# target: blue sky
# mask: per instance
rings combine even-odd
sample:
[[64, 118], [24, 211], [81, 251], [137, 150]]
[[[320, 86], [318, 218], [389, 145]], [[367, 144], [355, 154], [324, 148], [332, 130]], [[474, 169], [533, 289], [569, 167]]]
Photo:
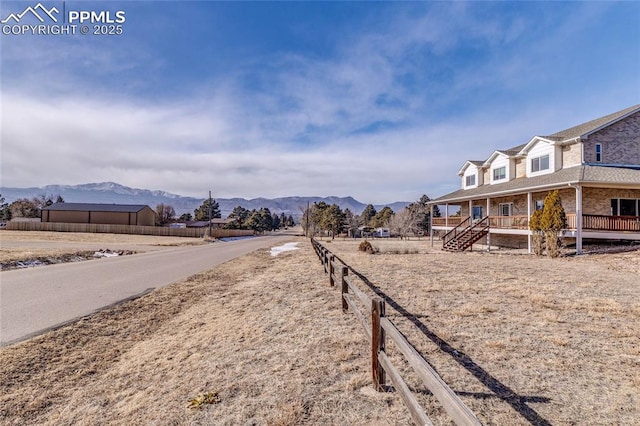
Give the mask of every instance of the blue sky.
[[[535, 135], [545, 135], [640, 103], [640, 2], [261, 2], [159, 1], [111, 2], [41, 1], [46, 8], [125, 12], [122, 35], [0, 35], [1, 186], [19, 187], [111, 181], [138, 188], [157, 189], [203, 198], [211, 188], [216, 197], [353, 196], [366, 204], [416, 200], [423, 193], [435, 198], [459, 187], [457, 172], [466, 159], [485, 159], [494, 151], [527, 142]], [[0, 20], [39, 2], [1, 2]]]

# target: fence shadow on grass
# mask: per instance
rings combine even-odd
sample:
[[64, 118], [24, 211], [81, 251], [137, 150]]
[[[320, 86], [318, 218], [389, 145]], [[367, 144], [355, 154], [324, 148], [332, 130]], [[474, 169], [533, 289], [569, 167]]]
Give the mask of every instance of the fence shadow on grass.
[[[547, 403], [551, 401], [548, 397], [525, 396], [518, 395], [510, 388], [494, 377], [464, 353], [452, 346], [433, 332], [419, 319], [424, 315], [415, 315], [408, 311], [359, 272], [349, 266], [350, 273], [358, 277], [390, 306], [416, 326], [424, 335], [432, 341], [444, 352], [450, 355], [454, 360], [468, 371], [494, 394], [484, 394], [459, 392], [458, 394], [486, 399], [492, 397], [496, 397], [509, 404], [512, 408], [533, 425], [540, 426], [551, 426], [551, 423], [542, 417], [526, 403]], [[346, 263], [340, 260], [345, 266]]]

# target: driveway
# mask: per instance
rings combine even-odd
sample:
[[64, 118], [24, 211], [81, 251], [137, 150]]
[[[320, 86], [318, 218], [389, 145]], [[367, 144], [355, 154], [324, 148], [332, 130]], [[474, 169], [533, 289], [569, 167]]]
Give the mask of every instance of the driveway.
[[172, 283], [258, 249], [272, 247], [291, 240], [291, 236], [265, 236], [199, 246], [170, 247], [165, 249], [133, 255], [26, 269], [6, 271], [0, 274], [0, 347], [29, 338], [123, 300]]

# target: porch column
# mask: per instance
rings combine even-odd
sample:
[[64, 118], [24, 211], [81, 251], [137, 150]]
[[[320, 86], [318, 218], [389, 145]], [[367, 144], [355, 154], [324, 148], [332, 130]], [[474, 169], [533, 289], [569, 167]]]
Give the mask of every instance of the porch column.
[[576, 192], [576, 254], [582, 254], [582, 188], [579, 184], [575, 186]]
[[448, 209], [448, 203], [446, 203], [445, 206], [445, 227], [448, 227], [448, 216], [449, 218]]
[[[491, 238], [490, 218], [489, 219], [489, 231], [487, 235], [487, 249], [488, 253], [490, 250]], [[486, 201], [487, 208], [486, 215], [484, 216], [489, 217], [490, 215], [490, 198], [487, 198]]]
[[473, 201], [471, 200], [470, 199], [468, 203], [469, 205], [469, 217], [471, 218], [470, 220], [472, 223], [473, 219]]
[[434, 245], [434, 238], [433, 223], [433, 219], [434, 209], [433, 205], [430, 205], [430, 220], [429, 224], [430, 232], [430, 244], [432, 248]]
[[[532, 197], [532, 193], [528, 191], [527, 196], [527, 226], [530, 222], [532, 211], [532, 203], [533, 205]], [[528, 253], [531, 254], [532, 252], [532, 247], [533, 243], [532, 238], [532, 231], [528, 229]]]

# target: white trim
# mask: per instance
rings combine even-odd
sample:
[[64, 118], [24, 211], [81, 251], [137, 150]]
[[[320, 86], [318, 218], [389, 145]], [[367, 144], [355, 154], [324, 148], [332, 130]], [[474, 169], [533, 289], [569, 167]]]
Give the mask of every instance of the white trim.
[[534, 136], [520, 151], [517, 156], [525, 156], [529, 153], [528, 152], [531, 147], [539, 142], [543, 142], [551, 145], [555, 145], [558, 143], [557, 142], [547, 139], [541, 136]]
[[479, 166], [475, 164], [470, 160], [467, 160], [460, 169], [457, 174], [459, 176], [463, 176], [466, 169], [472, 166], [476, 167], [478, 169], [484, 168], [483, 164]]

